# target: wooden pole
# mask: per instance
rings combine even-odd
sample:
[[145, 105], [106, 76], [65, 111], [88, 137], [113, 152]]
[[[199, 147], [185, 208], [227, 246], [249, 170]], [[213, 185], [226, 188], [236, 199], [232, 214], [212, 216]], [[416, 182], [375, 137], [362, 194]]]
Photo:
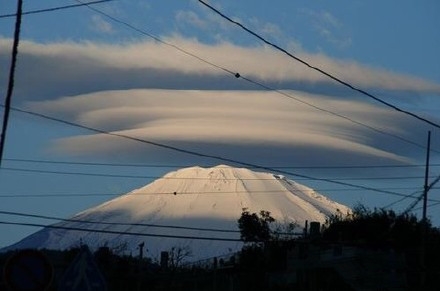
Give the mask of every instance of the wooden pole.
[[429, 186], [428, 185], [429, 168], [430, 152], [430, 147], [431, 131], [428, 131], [427, 151], [426, 157], [425, 176], [424, 190], [423, 201], [423, 208], [422, 219], [425, 223], [426, 222], [427, 216], [427, 202]]
[[422, 224], [421, 227], [422, 227], [420, 252], [421, 274], [421, 278], [420, 282], [421, 284], [421, 288], [424, 288], [426, 284], [426, 273], [427, 269], [426, 264], [426, 247], [428, 227], [427, 214], [427, 204], [429, 187], [428, 184], [429, 169], [430, 151], [430, 145], [431, 133], [432, 132], [428, 131], [427, 152], [426, 156], [425, 177], [423, 200]]
[[17, 5], [17, 9], [16, 20], [13, 44], [11, 66], [10, 64], [9, 80], [6, 98], [5, 99], [5, 105], [1, 136], [0, 143], [0, 168], [3, 159], [3, 155], [6, 137], [7, 128], [11, 103], [12, 95], [14, 84], [14, 79], [18, 50], [20, 31], [21, 26], [22, 10], [22, 0], [18, 0]]

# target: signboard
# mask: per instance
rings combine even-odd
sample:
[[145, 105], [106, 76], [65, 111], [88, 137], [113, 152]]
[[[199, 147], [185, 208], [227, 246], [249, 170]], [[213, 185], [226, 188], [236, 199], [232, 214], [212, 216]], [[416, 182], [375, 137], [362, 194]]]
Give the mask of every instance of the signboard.
[[66, 291], [86, 291], [90, 290], [97, 291], [101, 291], [107, 290], [106, 281], [102, 275], [90, 251], [87, 247], [83, 247], [80, 252], [68, 268], [65, 273], [60, 283], [59, 290]]
[[29, 250], [22, 250], [17, 252], [10, 257], [6, 263], [4, 269], [4, 276], [7, 286], [12, 290], [29, 290], [27, 291], [47, 290], [51, 283], [53, 276], [53, 268], [47, 257], [41, 252], [37, 250], [27, 249]]

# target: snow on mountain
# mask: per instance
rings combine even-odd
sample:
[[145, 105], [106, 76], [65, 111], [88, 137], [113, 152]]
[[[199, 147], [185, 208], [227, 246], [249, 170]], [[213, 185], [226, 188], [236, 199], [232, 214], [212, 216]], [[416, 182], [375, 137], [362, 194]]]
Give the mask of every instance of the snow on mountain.
[[[220, 165], [212, 168], [191, 167], [172, 172], [143, 187], [75, 215], [72, 219], [77, 221], [64, 221], [53, 225], [62, 227], [150, 234], [146, 237], [120, 234], [110, 234], [73, 230], [45, 228], [8, 247], [7, 249], [30, 248], [64, 249], [84, 243], [93, 248], [106, 245], [112, 248], [125, 245], [126, 252], [136, 254], [138, 245], [144, 241], [148, 257], [158, 258], [161, 251], [169, 250], [173, 247], [190, 247], [193, 254], [190, 260], [222, 255], [239, 250], [242, 246], [242, 242], [232, 241], [206, 240], [159, 237], [163, 235], [175, 236], [239, 239], [237, 221], [244, 207], [253, 212], [267, 209], [278, 222], [296, 222], [302, 228], [306, 220], [324, 222], [327, 216], [339, 211], [346, 214], [350, 208], [333, 201], [307, 187], [287, 179], [283, 176]], [[201, 228], [229, 230], [234, 232], [208, 231]], [[105, 222], [114, 224], [100, 224], [91, 222]]]

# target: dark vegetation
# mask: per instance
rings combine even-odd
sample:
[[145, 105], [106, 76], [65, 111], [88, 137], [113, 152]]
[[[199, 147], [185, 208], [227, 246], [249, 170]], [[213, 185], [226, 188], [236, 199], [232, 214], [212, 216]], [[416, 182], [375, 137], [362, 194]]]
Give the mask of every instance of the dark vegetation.
[[293, 282], [285, 282], [284, 286], [298, 290], [354, 290], [358, 289], [381, 290], [440, 290], [440, 229], [432, 226], [429, 221], [419, 221], [415, 215], [406, 213], [399, 214], [391, 210], [370, 209], [358, 204], [350, 214], [337, 213], [329, 218], [322, 227], [319, 236], [314, 236], [309, 233], [297, 238], [279, 238], [269, 225], [275, 222], [268, 211], [261, 211], [260, 215], [244, 210], [238, 222], [242, 235], [242, 239], [247, 242], [240, 255], [240, 269], [258, 274], [258, 278], [266, 278], [260, 282], [260, 286], [271, 286], [267, 279], [268, 274], [294, 273], [297, 279]]
[[276, 221], [274, 218], [270, 216], [270, 211], [261, 210], [258, 216], [256, 213], [251, 213], [245, 208], [242, 213], [240, 218], [238, 220], [238, 224], [242, 240], [246, 242], [258, 241], [263, 242], [267, 242], [273, 238], [271, 232], [270, 224]]
[[426, 229], [426, 236], [428, 245], [436, 244], [440, 243], [440, 233], [439, 229], [432, 226], [429, 221], [423, 222], [418, 220], [415, 215], [406, 213], [402, 214], [398, 214], [391, 210], [376, 209], [370, 210], [361, 205], [354, 208], [353, 213], [345, 216], [341, 214], [337, 214], [330, 217], [324, 228], [322, 235], [323, 240], [329, 242], [343, 242], [349, 244], [380, 248], [391, 248], [395, 250], [403, 250], [409, 248], [420, 247], [424, 233]]
[[[420, 221], [412, 214], [399, 214], [389, 210], [375, 209], [371, 210], [359, 205], [350, 215], [339, 213], [330, 217], [317, 236], [308, 234], [292, 236], [288, 231], [292, 229], [292, 223], [280, 227], [268, 211], [253, 213], [244, 208], [238, 224], [244, 244], [243, 250], [236, 255], [226, 258], [213, 258], [200, 264], [183, 265], [184, 257], [191, 252], [186, 248], [175, 248], [169, 252], [167, 264], [136, 256], [124, 256], [105, 246], [93, 253], [93, 257], [107, 284], [108, 290], [359, 290], [440, 290], [440, 230], [429, 223]], [[82, 248], [74, 248], [66, 251], [44, 251], [54, 268], [54, 276], [49, 290], [57, 290], [64, 273]], [[12, 252], [0, 255], [0, 266], [4, 267]], [[0, 290], [7, 290], [3, 277], [0, 283]]]

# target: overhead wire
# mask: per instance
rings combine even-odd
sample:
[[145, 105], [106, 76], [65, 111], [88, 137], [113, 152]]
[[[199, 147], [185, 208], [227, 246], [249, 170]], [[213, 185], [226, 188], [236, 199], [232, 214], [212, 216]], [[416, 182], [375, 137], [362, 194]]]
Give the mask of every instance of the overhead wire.
[[[39, 14], [37, 13], [51, 12], [59, 10], [69, 9], [83, 6], [87, 5], [91, 5], [104, 3], [113, 1], [115, 0], [101, 0], [99, 1], [91, 1], [86, 3], [67, 5], [48, 8], [29, 11], [22, 12], [22, 15]], [[13, 17], [17, 16], [17, 13], [12, 13], [10, 14], [6, 14], [0, 15], [0, 19], [2, 18], [6, 18]]]
[[[137, 192], [133, 195], [140, 196], [146, 196], [169, 195], [208, 195], [212, 194], [214, 195], [237, 194], [269, 194], [284, 193], [288, 190], [252, 190], [240, 191], [236, 191], [193, 191], [177, 192], [174, 194], [175, 191], [171, 192]], [[119, 197], [125, 195], [132, 195], [132, 192], [114, 193], [54, 193], [48, 194], [46, 190], [44, 194], [16, 194], [18, 193], [10, 194], [0, 194], [0, 198], [58, 198], [81, 197], [95, 197], [104, 196]], [[320, 193], [325, 192], [329, 192], [366, 191], [362, 189], [334, 188], [317, 188], [312, 190]], [[405, 190], [418, 189], [418, 187], [385, 187], [381, 190]]]
[[[419, 202], [425, 197], [425, 193], [426, 194], [426, 198], [429, 190], [431, 190], [435, 185], [437, 183], [440, 181], [440, 176], [437, 177], [437, 178], [428, 185], [426, 187], [422, 193], [419, 197], [417, 197], [419, 198], [409, 205], [405, 211], [405, 213], [407, 213], [413, 210], [418, 203]], [[427, 200], [426, 201], [427, 203]]]
[[[427, 208], [431, 208], [433, 207], [440, 206], [440, 201], [439, 201], [435, 203], [433, 203], [428, 205]], [[414, 208], [413, 211], [415, 211], [422, 210], [423, 208], [423, 206], [419, 206], [421, 207]]]
[[390, 207], [407, 199], [408, 198], [414, 198], [413, 195], [416, 194], [420, 194], [420, 195], [416, 197], [414, 201], [402, 212], [405, 213], [410, 213], [423, 198], [424, 196], [424, 191], [428, 191], [432, 189], [437, 189], [433, 187], [436, 186], [434, 185], [440, 181], [440, 176], [432, 176], [437, 178], [432, 182], [430, 183], [425, 190], [420, 190], [410, 194], [406, 197], [404, 197], [384, 207], [385, 209]]
[[414, 197], [414, 195], [419, 194], [424, 192], [420, 190], [418, 190], [408, 194], [408, 195], [401, 198], [381, 208], [386, 209], [391, 208], [393, 206], [409, 198], [414, 198], [416, 200], [420, 199], [418, 197]]
[[170, 225], [158, 224], [138, 223], [116, 222], [111, 222], [92, 220], [71, 218], [67, 219], [59, 217], [53, 216], [34, 214], [20, 212], [6, 211], [0, 210], [0, 215], [4, 215], [24, 217], [33, 218], [38, 218], [48, 220], [53, 220], [65, 222], [69, 222], [100, 225], [123, 226], [135, 226], [157, 228], [178, 229], [187, 230], [209, 232], [232, 233], [240, 233], [240, 230], [223, 229], [217, 228], [208, 228], [194, 227], [184, 226]]
[[[24, 159], [23, 158], [5, 158], [2, 160], [9, 162], [43, 164], [55, 164], [69, 165], [92, 166], [126, 167], [141, 168], [180, 168], [193, 167], [195, 164], [156, 164], [134, 163], [122, 163], [84, 162], [61, 160]], [[378, 165], [370, 164], [368, 165], [346, 165], [324, 166], [316, 165], [318, 166], [290, 166], [268, 165], [265, 166], [277, 169], [320, 169], [318, 170], [327, 169], [331, 170], [338, 169], [365, 169], [388, 168], [420, 168], [426, 166], [423, 164], [376, 164]], [[436, 163], [429, 165], [432, 167], [440, 167], [440, 164]], [[202, 165], [198, 164], [197, 166], [204, 167], [210, 167], [213, 165]], [[215, 166], [221, 168], [223, 166]]]
[[421, 191], [421, 194], [412, 202], [411, 203], [411, 204], [402, 212], [406, 214], [407, 213], [411, 212], [419, 202], [423, 199], [424, 195], [424, 191]]
[[187, 236], [181, 235], [154, 234], [138, 232], [124, 231], [119, 231], [103, 229], [91, 229], [79, 227], [72, 227], [53, 225], [49, 225], [34, 223], [14, 222], [1, 220], [0, 224], [7, 225], [23, 226], [40, 227], [48, 229], [57, 229], [75, 231], [81, 231], [93, 233], [101, 233], [110, 234], [123, 235], [143, 237], [171, 238], [180, 239], [203, 240], [214, 241], [220, 241], [239, 242], [243, 241], [240, 239], [213, 237]]
[[285, 54], [291, 58], [299, 62], [307, 67], [320, 73], [326, 76], [340, 84], [350, 89], [368, 97], [384, 105], [397, 111], [408, 115], [437, 128], [440, 128], [440, 124], [438, 124], [409, 111], [399, 108], [399, 107], [381, 99], [382, 98], [377, 97], [372, 94], [349, 83], [313, 65], [299, 57], [296, 56], [279, 46], [267, 40], [263, 37], [257, 33], [248, 28], [241, 23], [231, 18], [209, 4], [202, 0], [198, 0], [198, 2], [228, 21], [236, 25], [248, 33], [254, 36], [266, 44], [281, 52]]
[[[11, 158], [5, 158], [4, 161], [18, 163], [45, 164], [77, 166], [76, 165], [82, 166], [101, 167], [99, 166], [120, 167], [147, 168], [181, 168], [194, 167], [194, 164], [158, 164], [136, 163], [124, 163], [92, 162], [84, 162], [61, 160], [47, 160], [33, 159]], [[265, 166], [277, 169], [297, 169], [318, 170], [357, 169], [367, 169], [390, 168], [419, 168], [426, 166], [422, 164], [384, 164], [352, 165], [348, 165], [322, 166], [318, 165], [314, 166], [290, 166], [268, 165], [266, 164]], [[197, 166], [203, 168], [212, 167], [213, 165], [196, 164]], [[226, 166], [216, 165], [216, 168], [229, 168]], [[430, 164], [431, 167], [439, 167], [440, 164]]]
[[[27, 168], [23, 168], [3, 167], [2, 170], [9, 171], [48, 174], [70, 175], [87, 176], [99, 177], [122, 178], [145, 179], [177, 180], [207, 180], [211, 181], [222, 180], [236, 181], [240, 180], [245, 181], [255, 181], [274, 180], [274, 178], [223, 178], [201, 177], [185, 177], [163, 176], [130, 175], [116, 174], [99, 173], [81, 172], [76, 171], [74, 172], [54, 170], [31, 169]], [[424, 177], [422, 176], [404, 176], [374, 177], [326, 177], [322, 179], [330, 179], [334, 181], [347, 181], [376, 180], [398, 180], [421, 179]], [[297, 178], [296, 181], [311, 180], [315, 180], [308, 178]], [[430, 177], [436, 177], [435, 175]]]
[[[59, 221], [69, 223], [76, 223], [96, 225], [115, 226], [143, 227], [152, 228], [159, 228], [179, 230], [197, 231], [206, 232], [224, 233], [239, 234], [240, 230], [236, 229], [214, 228], [193, 227], [176, 225], [160, 224], [138, 223], [116, 222], [109, 222], [93, 220], [71, 218], [67, 219], [54, 216], [35, 214], [25, 213], [21, 212], [7, 211], [0, 210], [0, 215], [17, 216], [21, 217], [34, 218]], [[60, 228], [62, 227], [71, 230], [75, 230], [77, 227], [73, 227], [75, 229], [71, 229], [72, 226], [63, 225], [57, 224], [53, 224], [48, 227], [56, 228]], [[149, 234], [146, 236], [155, 236], [177, 238], [189, 238], [189, 236], [174, 236], [154, 234]], [[274, 234], [283, 235], [299, 235], [304, 233], [296, 233], [277, 231], [273, 231]], [[191, 236], [190, 239], [207, 239], [204, 237], [197, 237]], [[87, 227], [86, 231], [94, 231], [97, 229], [88, 229]], [[120, 232], [120, 234], [126, 234], [126, 232]], [[98, 230], [99, 232], [103, 230]]]

